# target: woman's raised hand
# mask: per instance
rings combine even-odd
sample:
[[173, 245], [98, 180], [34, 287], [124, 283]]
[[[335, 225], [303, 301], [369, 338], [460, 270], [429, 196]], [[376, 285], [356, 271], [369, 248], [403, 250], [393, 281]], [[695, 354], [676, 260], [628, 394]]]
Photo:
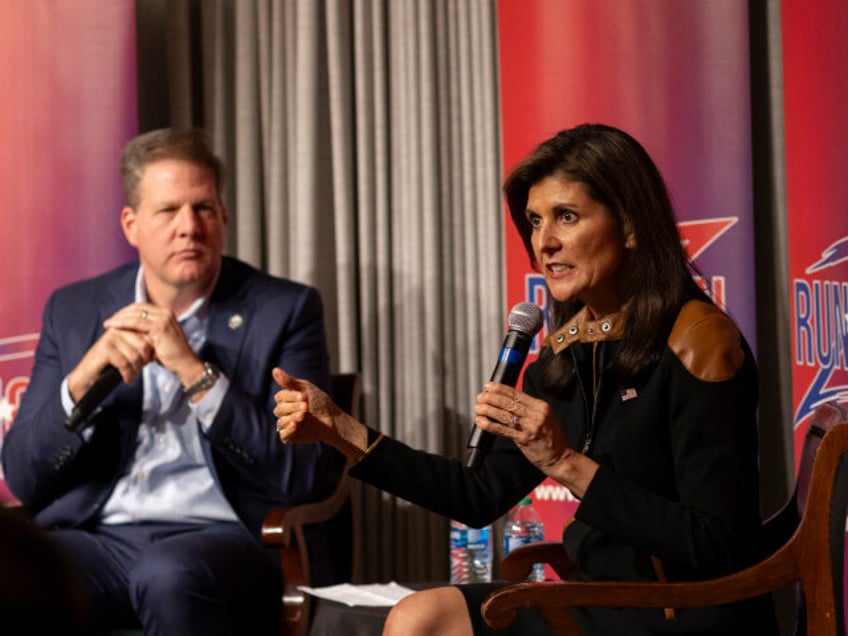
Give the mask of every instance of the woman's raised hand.
[[367, 428], [337, 406], [327, 394], [310, 382], [292, 377], [280, 368], [275, 368], [272, 372], [273, 378], [282, 389], [275, 394], [274, 399], [276, 404], [273, 412], [277, 420], [276, 427], [280, 440], [285, 443], [325, 442], [339, 449], [346, 455], [360, 458], [367, 445]]

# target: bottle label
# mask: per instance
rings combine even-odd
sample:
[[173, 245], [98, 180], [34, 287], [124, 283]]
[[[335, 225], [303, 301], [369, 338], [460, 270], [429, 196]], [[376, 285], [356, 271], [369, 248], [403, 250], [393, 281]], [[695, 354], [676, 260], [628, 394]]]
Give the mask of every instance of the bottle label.
[[451, 548], [450, 552], [451, 566], [451, 584], [490, 582], [491, 578], [492, 554], [490, 542], [490, 528], [474, 529], [452, 521], [450, 536]]
[[509, 536], [505, 537], [505, 552], [508, 553], [517, 548], [521, 546], [529, 544], [534, 542], [532, 537], [528, 535], [529, 536]]
[[450, 539], [452, 547], [465, 547], [468, 542], [468, 531], [464, 528], [452, 526], [450, 530]]
[[469, 528], [467, 531], [467, 543], [469, 547], [476, 547], [480, 548], [484, 547], [488, 547], [489, 537], [489, 533], [488, 528], [476, 529]]

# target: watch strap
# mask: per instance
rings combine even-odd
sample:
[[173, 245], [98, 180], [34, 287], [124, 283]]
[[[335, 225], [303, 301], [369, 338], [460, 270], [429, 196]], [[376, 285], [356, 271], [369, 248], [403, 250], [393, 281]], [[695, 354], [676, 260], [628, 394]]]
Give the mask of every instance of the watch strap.
[[198, 380], [190, 386], [184, 389], [184, 393], [187, 397], [191, 397], [201, 392], [212, 388], [218, 379], [218, 374], [209, 362], [204, 362], [204, 372]]

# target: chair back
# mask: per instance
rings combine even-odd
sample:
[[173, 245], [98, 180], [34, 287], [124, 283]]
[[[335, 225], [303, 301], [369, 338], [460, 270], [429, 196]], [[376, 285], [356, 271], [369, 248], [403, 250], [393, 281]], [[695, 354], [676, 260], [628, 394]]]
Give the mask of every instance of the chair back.
[[848, 420], [848, 410], [835, 402], [828, 402], [816, 408], [808, 425], [799, 459], [793, 491], [782, 507], [765, 521], [763, 529], [762, 544], [766, 554], [773, 552], [788, 541], [797, 529], [806, 507], [815, 458], [824, 436], [837, 425]]
[[[350, 568], [337, 574], [338, 582], [352, 582], [357, 583], [361, 581], [361, 559], [359, 539], [361, 531], [361, 511], [359, 482], [350, 478], [347, 473], [353, 464], [348, 460], [344, 464], [335, 493], [327, 500], [328, 506], [339, 506], [339, 511], [330, 523], [330, 531], [339, 550], [337, 556], [349, 564]], [[331, 375], [330, 395], [337, 405], [356, 419], [360, 419], [361, 391], [361, 377], [360, 373], [339, 373]]]
[[[832, 402], [822, 415], [828, 417], [818, 421], [828, 428], [816, 453], [808, 485], [802, 520], [791, 542], [794, 548], [801, 586], [799, 613], [795, 634], [830, 635], [845, 636], [844, 601], [844, 560], [846, 540], [846, 516], [848, 512], [848, 424], [845, 409]], [[840, 417], [843, 423], [837, 426]]]
[[[360, 503], [354, 480], [347, 475], [350, 465], [349, 460], [341, 465], [335, 489], [325, 499], [288, 508], [273, 509], [266, 517], [262, 527], [264, 545], [279, 547], [284, 587], [280, 633], [285, 635], [305, 633], [308, 621], [304, 595], [297, 588], [302, 585], [319, 586], [349, 581], [358, 582], [361, 576], [361, 557], [358, 549], [361, 524]], [[331, 375], [329, 395], [338, 406], [358, 419], [361, 396], [361, 376], [357, 373], [341, 373]], [[314, 550], [321, 550], [323, 558], [315, 558]], [[318, 567], [319, 563], [332, 568]]]
[[[286, 517], [287, 524], [293, 528], [298, 543], [306, 548], [306, 559], [303, 584], [311, 586], [322, 586], [345, 582], [360, 582], [361, 561], [358, 540], [361, 523], [360, 505], [356, 496], [358, 483], [346, 474], [353, 464], [348, 460], [339, 465], [336, 488], [328, 497], [316, 502], [297, 506], [288, 510]], [[357, 373], [338, 373], [332, 375], [328, 393], [337, 406], [358, 419], [361, 396], [361, 376]], [[317, 559], [310, 552], [315, 549], [329, 551], [330, 559]], [[320, 561], [331, 564], [332, 570], [321, 569], [314, 565]]]
[[848, 420], [848, 410], [836, 402], [828, 402], [817, 408], [810, 421], [801, 454], [796, 481], [796, 504], [799, 516], [803, 515], [807, 500], [814, 461], [822, 439], [835, 426]]
[[361, 388], [361, 374], [354, 372], [348, 373], [336, 373], [331, 375], [329, 393], [334, 402], [341, 408], [358, 420], [360, 416]]
[[[794, 489], [790, 497], [784, 505], [764, 523], [762, 544], [768, 555], [788, 542], [799, 529], [799, 524], [805, 513], [811, 485], [815, 460], [825, 435], [839, 424], [848, 420], [848, 410], [835, 402], [828, 402], [818, 407], [810, 420], [801, 451]], [[796, 583], [796, 607], [795, 636], [806, 634], [807, 617], [807, 607], [803, 582]], [[833, 577], [834, 584], [839, 588], [833, 592], [839, 597], [838, 604], [842, 605], [842, 577]], [[844, 545], [844, 539], [841, 546], [832, 546], [833, 558], [841, 562]], [[835, 535], [828, 534], [832, 541]], [[834, 505], [838, 506], [840, 501], [835, 501]]]

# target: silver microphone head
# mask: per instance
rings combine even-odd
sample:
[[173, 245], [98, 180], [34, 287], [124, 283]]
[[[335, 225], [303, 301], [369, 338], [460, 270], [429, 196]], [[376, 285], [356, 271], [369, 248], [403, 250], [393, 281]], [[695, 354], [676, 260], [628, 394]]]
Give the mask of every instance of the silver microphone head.
[[543, 312], [538, 306], [530, 302], [520, 302], [513, 307], [508, 316], [508, 325], [510, 330], [518, 331], [533, 336], [541, 329], [543, 322]]

